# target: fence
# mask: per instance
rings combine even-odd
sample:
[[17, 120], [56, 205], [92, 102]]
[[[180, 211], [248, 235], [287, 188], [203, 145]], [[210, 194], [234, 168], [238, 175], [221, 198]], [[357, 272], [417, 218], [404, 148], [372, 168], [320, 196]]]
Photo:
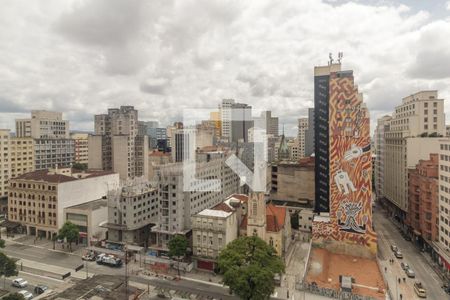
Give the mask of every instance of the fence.
[[365, 296], [354, 294], [350, 292], [341, 291], [327, 288], [320, 287], [313, 283], [302, 282], [301, 284], [297, 286], [297, 289], [303, 291], [313, 294], [340, 300], [377, 300], [377, 299], [369, 296]]

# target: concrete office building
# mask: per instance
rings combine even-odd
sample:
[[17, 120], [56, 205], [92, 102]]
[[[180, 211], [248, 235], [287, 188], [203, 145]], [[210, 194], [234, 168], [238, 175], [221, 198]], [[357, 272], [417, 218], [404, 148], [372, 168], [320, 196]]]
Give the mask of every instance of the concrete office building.
[[314, 131], [315, 133], [314, 126], [314, 108], [309, 108], [308, 111], [308, 123], [307, 127], [305, 131], [305, 156], [311, 156], [314, 152]]
[[233, 99], [223, 99], [221, 104], [219, 104], [219, 109], [221, 128], [221, 136], [224, 138], [228, 138], [230, 141], [231, 137], [232, 123], [231, 124], [232, 112], [232, 107], [235, 102]]
[[7, 196], [7, 191], [9, 180], [11, 177], [11, 161], [9, 156], [10, 138], [10, 130], [6, 129], [1, 129], [0, 132], [0, 198], [6, 196]]
[[220, 191], [211, 191], [212, 186], [203, 190], [191, 191], [184, 189], [184, 181], [192, 175], [183, 175], [183, 163], [172, 163], [160, 166], [159, 170], [157, 170], [157, 177], [159, 193], [159, 207], [158, 222], [151, 230], [156, 233], [156, 240], [155, 244], [149, 247], [160, 253], [167, 251], [167, 243], [174, 234], [187, 234], [191, 229], [191, 217], [203, 210], [212, 207], [221, 202], [225, 198], [239, 191], [239, 177], [224, 163], [231, 153], [220, 151], [199, 151], [196, 153], [195, 178], [200, 179], [215, 179], [220, 181]]
[[438, 173], [439, 155], [436, 153], [430, 155], [429, 159], [425, 160], [420, 160], [415, 169], [410, 169], [408, 177], [409, 179], [409, 209], [406, 223], [409, 225], [410, 231], [414, 237], [413, 241], [420, 245], [424, 249], [430, 251], [433, 246], [433, 242], [438, 242], [438, 204], [439, 194]]
[[375, 162], [373, 166], [374, 170], [374, 186], [377, 199], [384, 198], [384, 182], [385, 172], [384, 168], [385, 164], [385, 131], [389, 131], [391, 116], [385, 116], [377, 120], [377, 125], [375, 129], [374, 139], [375, 153]]
[[300, 157], [305, 157], [306, 155], [306, 132], [308, 128], [308, 118], [302, 118], [298, 119], [298, 133], [297, 137], [299, 148], [299, 153]]
[[124, 244], [132, 244], [140, 246], [147, 246], [150, 236], [151, 228], [157, 220], [158, 208], [158, 190], [143, 178], [137, 178], [133, 181], [131, 181], [116, 189], [109, 191], [107, 196], [108, 202], [108, 223], [101, 225], [108, 229], [108, 242]]
[[274, 136], [278, 136], [279, 134], [279, 118], [277, 117], [273, 117], [271, 111], [263, 111], [259, 117], [255, 118], [254, 123], [255, 126], [266, 130], [266, 134], [269, 135]]
[[430, 153], [437, 153], [439, 149], [439, 136], [441, 137], [445, 135], [444, 114], [444, 99], [438, 99], [438, 95], [437, 91], [422, 91], [404, 98], [403, 97], [402, 104], [396, 107], [391, 119], [388, 132], [385, 130], [384, 200], [392, 215], [397, 218], [399, 222], [404, 222], [408, 208], [408, 168], [414, 168], [420, 159], [428, 159]]
[[450, 125], [447, 125], [445, 126], [446, 130], [446, 135], [444, 136], [449, 137], [450, 137]]
[[11, 180], [8, 195], [8, 220], [20, 223], [26, 230], [29, 235], [39, 236], [50, 238], [57, 233], [63, 224], [64, 220], [64, 209], [76, 205], [99, 199], [106, 195], [109, 188], [119, 185], [119, 175], [111, 172], [102, 171], [73, 173], [71, 168], [63, 168], [61, 169], [39, 170], [23, 174]]
[[69, 139], [69, 121], [63, 120], [61, 112], [56, 112], [40, 110], [31, 110], [31, 118], [27, 119], [16, 119], [16, 137], [31, 137], [35, 139]]
[[222, 137], [228, 139], [229, 142], [237, 143], [238, 142], [248, 142], [248, 130], [253, 127], [254, 123], [252, 116], [252, 107], [246, 104], [242, 103], [237, 103], [232, 99], [224, 99], [219, 106], [220, 117], [222, 127], [221, 132]]
[[89, 156], [88, 165], [90, 169], [100, 169], [119, 173], [121, 179], [125, 179], [143, 176], [147, 176], [148, 170], [148, 137], [138, 135], [138, 111], [132, 106], [122, 106], [119, 108], [108, 109], [108, 114], [95, 115], [95, 134], [89, 136]]
[[72, 139], [34, 139], [35, 161], [35, 170], [41, 170], [58, 167], [67, 167], [71, 166], [74, 162], [75, 158], [75, 141]]
[[74, 161], [75, 163], [84, 164], [88, 165], [88, 138], [89, 134], [85, 133], [70, 133], [70, 138], [74, 140]]

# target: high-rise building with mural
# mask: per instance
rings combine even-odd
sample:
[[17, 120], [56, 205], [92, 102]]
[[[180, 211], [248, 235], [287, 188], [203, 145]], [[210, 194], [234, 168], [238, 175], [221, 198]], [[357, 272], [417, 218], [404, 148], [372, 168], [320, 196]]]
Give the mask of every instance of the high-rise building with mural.
[[[312, 245], [306, 273], [302, 281], [302, 288], [316, 294], [318, 287], [345, 298], [350, 295], [364, 296], [373, 299], [385, 299], [386, 289], [376, 260], [377, 248], [377, 236], [372, 225], [372, 192], [371, 185], [372, 169], [369, 113], [357, 86], [354, 81], [353, 71], [342, 71], [340, 62], [336, 64], [331, 61], [328, 65], [315, 68], [315, 134], [316, 186], [315, 210], [319, 214], [314, 217], [312, 228]], [[344, 282], [349, 282], [349, 289], [342, 289]], [[359, 268], [352, 266], [357, 261]], [[320, 270], [314, 266], [320, 266]]]
[[[371, 179], [372, 173], [370, 139], [370, 127], [369, 114], [362, 96], [354, 82], [353, 71], [341, 71], [341, 64], [333, 64], [328, 66], [315, 68], [316, 74], [327, 74], [329, 84], [328, 88], [328, 122], [325, 123], [328, 128], [328, 157], [329, 167], [326, 185], [329, 195], [329, 222], [317, 222], [313, 228], [313, 237], [316, 242], [332, 240], [339, 243], [343, 242], [349, 244], [358, 245], [368, 250], [367, 254], [376, 255], [376, 235], [372, 226], [372, 200]], [[318, 117], [320, 129], [324, 124]]]

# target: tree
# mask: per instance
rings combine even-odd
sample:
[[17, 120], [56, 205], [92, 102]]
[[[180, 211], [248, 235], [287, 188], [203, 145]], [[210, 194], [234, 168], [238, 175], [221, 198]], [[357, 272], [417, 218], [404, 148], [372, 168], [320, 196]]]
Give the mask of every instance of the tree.
[[0, 240], [0, 248], [5, 248], [5, 240], [1, 239]]
[[261, 239], [255, 236], [249, 237], [241, 237], [228, 244], [226, 248], [221, 251], [218, 259], [219, 271], [224, 277], [224, 284], [228, 285], [230, 289], [242, 299], [253, 300], [269, 299], [275, 288], [274, 278], [276, 274], [280, 274], [284, 272], [285, 267], [283, 262], [280, 257], [276, 255], [276, 250]]
[[16, 263], [16, 261], [10, 258], [4, 254], [5, 253], [0, 252], [0, 276], [4, 276], [4, 288], [5, 286], [5, 281], [6, 277], [16, 276], [18, 273]]
[[169, 257], [174, 258], [176, 258], [178, 262], [178, 277], [180, 277], [180, 260], [183, 258], [187, 251], [188, 243], [187, 239], [182, 235], [176, 235], [169, 241], [168, 245], [169, 251]]
[[1, 299], [3, 300], [25, 300], [24, 296], [18, 293], [11, 293], [6, 296]]
[[74, 163], [72, 166], [72, 168], [77, 170], [84, 171], [88, 169], [88, 165], [83, 163]]
[[79, 238], [79, 227], [69, 221], [67, 221], [62, 227], [59, 231], [59, 232], [58, 236], [62, 239], [66, 238], [66, 240], [69, 244], [69, 250], [72, 251], [72, 242], [76, 242]]

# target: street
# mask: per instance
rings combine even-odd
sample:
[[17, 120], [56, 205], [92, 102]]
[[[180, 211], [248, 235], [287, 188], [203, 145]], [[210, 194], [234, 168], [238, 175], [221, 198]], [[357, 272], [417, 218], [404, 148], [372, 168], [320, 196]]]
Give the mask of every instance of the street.
[[[442, 281], [428, 263], [423, 256], [429, 254], [422, 254], [412, 243], [407, 241], [402, 237], [397, 228], [386, 216], [382, 208], [378, 207], [374, 210], [373, 216], [374, 224], [378, 237], [379, 254], [383, 269], [387, 268], [387, 275], [389, 283], [389, 287], [395, 300], [400, 299], [399, 294], [403, 294], [403, 299], [419, 299], [412, 288], [415, 281], [421, 281], [427, 292], [427, 299], [435, 300], [450, 299], [450, 296], [445, 293], [441, 287]], [[407, 263], [416, 274], [416, 278], [408, 278], [400, 265], [401, 262]], [[403, 259], [397, 259], [390, 248], [391, 245], [396, 245], [403, 254]], [[394, 260], [393, 264], [388, 263], [390, 259]], [[401, 278], [401, 283], [398, 283], [398, 278]], [[403, 278], [406, 278], [406, 283], [403, 283]]]

